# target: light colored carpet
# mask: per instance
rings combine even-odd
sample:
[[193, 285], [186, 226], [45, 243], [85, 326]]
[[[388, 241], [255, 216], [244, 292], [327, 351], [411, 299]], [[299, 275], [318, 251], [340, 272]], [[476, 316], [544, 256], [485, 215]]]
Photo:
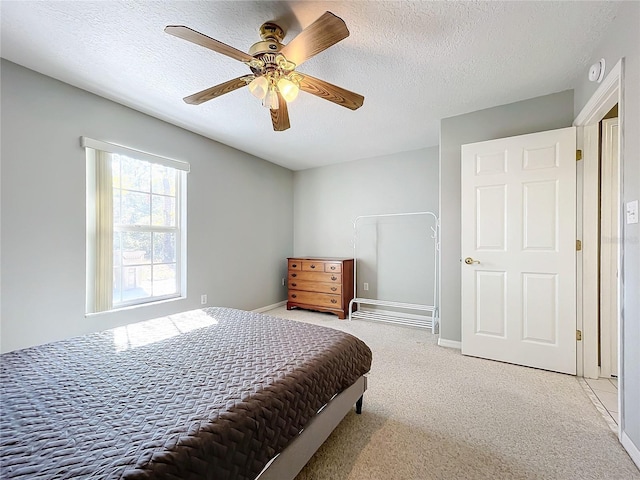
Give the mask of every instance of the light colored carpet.
[[317, 324], [349, 332], [365, 341], [372, 348], [373, 360], [362, 415], [350, 412], [295, 480], [327, 480], [532, 479], [576, 480], [597, 479], [617, 480], [640, 479], [640, 473], [600, 414], [591, 402], [575, 377], [464, 356], [457, 350], [437, 347], [437, 337], [420, 329], [356, 320], [339, 320], [333, 315], [279, 307], [265, 314]]

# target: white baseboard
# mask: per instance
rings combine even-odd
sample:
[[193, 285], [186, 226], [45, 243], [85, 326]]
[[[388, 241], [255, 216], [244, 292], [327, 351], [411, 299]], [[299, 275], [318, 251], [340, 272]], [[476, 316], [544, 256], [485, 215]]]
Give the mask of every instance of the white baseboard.
[[460, 341], [456, 341], [439, 338], [438, 341], [438, 345], [442, 347], [451, 348], [461, 350], [461, 343]]
[[288, 302], [285, 300], [274, 304], [262, 307], [252, 310], [253, 312], [260, 313], [271, 310], [277, 308], [286, 304]]
[[640, 468], [640, 450], [626, 434], [623, 430], [621, 433], [620, 440], [623, 446], [626, 450], [629, 455], [636, 465]]

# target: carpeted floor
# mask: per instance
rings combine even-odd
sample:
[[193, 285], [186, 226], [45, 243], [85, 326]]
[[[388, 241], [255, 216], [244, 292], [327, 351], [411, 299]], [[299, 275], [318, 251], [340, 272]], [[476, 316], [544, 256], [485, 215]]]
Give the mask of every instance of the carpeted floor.
[[464, 356], [457, 350], [437, 347], [437, 337], [420, 329], [356, 320], [352, 321], [338, 320], [336, 316], [300, 310], [288, 311], [282, 306], [265, 314], [317, 324], [346, 331], [364, 340], [373, 351], [373, 360], [362, 415], [350, 412], [295, 480], [309, 480], [550, 479], [559, 480], [598, 479], [617, 480], [640, 479], [640, 473], [600, 414], [593, 405], [575, 377]]

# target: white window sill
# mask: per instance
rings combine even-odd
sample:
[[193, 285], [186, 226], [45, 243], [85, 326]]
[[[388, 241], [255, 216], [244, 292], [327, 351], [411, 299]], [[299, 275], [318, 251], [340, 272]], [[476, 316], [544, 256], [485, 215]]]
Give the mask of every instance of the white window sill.
[[177, 296], [170, 298], [164, 299], [137, 304], [113, 308], [114, 309], [98, 312], [93, 312], [85, 313], [85, 318], [89, 318], [112, 314], [120, 312], [127, 311], [135, 310], [141, 308], [153, 306], [181, 300], [186, 300], [187, 296]]

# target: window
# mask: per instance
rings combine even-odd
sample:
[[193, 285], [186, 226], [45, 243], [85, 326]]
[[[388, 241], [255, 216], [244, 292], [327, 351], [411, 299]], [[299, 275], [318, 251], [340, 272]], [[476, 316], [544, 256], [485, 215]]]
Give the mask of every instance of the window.
[[182, 296], [185, 292], [185, 263], [186, 256], [185, 223], [186, 174], [189, 164], [82, 137], [82, 142], [87, 151], [87, 313], [98, 312]]

